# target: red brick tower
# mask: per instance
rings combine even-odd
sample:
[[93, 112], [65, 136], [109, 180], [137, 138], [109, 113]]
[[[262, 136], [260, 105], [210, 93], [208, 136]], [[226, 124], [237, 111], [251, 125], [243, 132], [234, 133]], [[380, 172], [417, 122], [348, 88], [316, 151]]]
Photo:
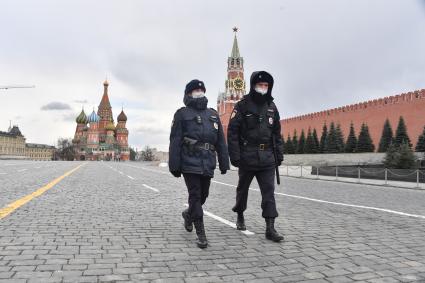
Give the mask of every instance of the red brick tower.
[[103, 84], [104, 88], [103, 96], [99, 105], [97, 114], [98, 114], [100, 118], [99, 125], [99, 138], [100, 142], [105, 142], [106, 140], [106, 127], [110, 121], [114, 121], [113, 120], [112, 108], [109, 99], [108, 92], [108, 88], [109, 84], [107, 80], [105, 80]]
[[129, 159], [128, 137], [129, 132], [126, 126], [127, 117], [123, 111], [123, 109], [119, 115], [118, 115], [117, 119], [118, 123], [116, 127], [116, 138], [120, 153], [120, 159], [123, 161], [128, 161]]
[[232, 50], [230, 58], [228, 56], [227, 78], [225, 82], [225, 91], [219, 94], [217, 101], [217, 109], [222, 123], [225, 136], [227, 136], [227, 130], [230, 117], [231, 113], [236, 102], [237, 102], [245, 95], [246, 91], [246, 86], [244, 78], [244, 69], [243, 65], [244, 63], [243, 59], [240, 55], [236, 32], [237, 34], [238, 28], [233, 28], [234, 34], [234, 38]]

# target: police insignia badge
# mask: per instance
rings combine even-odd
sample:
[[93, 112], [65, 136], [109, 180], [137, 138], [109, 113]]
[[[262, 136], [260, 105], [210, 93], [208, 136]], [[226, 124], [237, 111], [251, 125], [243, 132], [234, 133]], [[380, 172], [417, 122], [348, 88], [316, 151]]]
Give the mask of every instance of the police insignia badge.
[[218, 123], [216, 122], [214, 122], [214, 128], [218, 130]]
[[273, 123], [273, 118], [271, 117], [269, 117], [269, 124], [272, 125]]
[[235, 108], [232, 112], [230, 119], [231, 118], [232, 120], [235, 116], [237, 112], [237, 111]]

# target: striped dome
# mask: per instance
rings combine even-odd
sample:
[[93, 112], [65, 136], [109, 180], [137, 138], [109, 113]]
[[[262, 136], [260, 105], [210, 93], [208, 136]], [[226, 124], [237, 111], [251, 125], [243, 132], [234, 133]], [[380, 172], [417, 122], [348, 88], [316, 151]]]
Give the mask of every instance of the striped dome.
[[94, 110], [93, 111], [88, 117], [88, 122], [91, 123], [95, 123], [99, 122], [100, 118], [96, 113]]
[[87, 122], [87, 117], [83, 109], [76, 119], [76, 122], [79, 124], [86, 124]]

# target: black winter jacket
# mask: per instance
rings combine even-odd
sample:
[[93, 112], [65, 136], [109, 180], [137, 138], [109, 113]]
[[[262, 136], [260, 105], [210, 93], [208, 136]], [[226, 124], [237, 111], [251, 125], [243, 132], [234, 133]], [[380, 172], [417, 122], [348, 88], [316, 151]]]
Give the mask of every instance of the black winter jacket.
[[[269, 73], [262, 71], [253, 73], [250, 80], [251, 88], [249, 94], [244, 96], [235, 106], [230, 118], [227, 135], [228, 147], [231, 162], [234, 166], [250, 170], [262, 170], [272, 168], [283, 161], [283, 142], [281, 132], [280, 115], [271, 95], [273, 84], [273, 78]], [[266, 80], [269, 84], [268, 93], [262, 96], [254, 90], [255, 84], [259, 81]], [[277, 160], [275, 160], [272, 143], [273, 136], [275, 140]]]
[[[192, 173], [206, 176], [213, 177], [216, 166], [216, 160], [218, 155], [219, 168], [222, 172], [229, 169], [229, 160], [227, 147], [224, 136], [222, 125], [216, 110], [207, 107], [208, 101], [206, 97], [195, 99], [188, 95], [185, 95], [184, 100], [186, 107], [182, 107], [175, 113], [170, 134], [169, 157], [169, 168], [170, 172]], [[208, 143], [214, 146], [215, 150], [195, 148], [190, 147], [183, 142], [185, 136], [200, 143]]]

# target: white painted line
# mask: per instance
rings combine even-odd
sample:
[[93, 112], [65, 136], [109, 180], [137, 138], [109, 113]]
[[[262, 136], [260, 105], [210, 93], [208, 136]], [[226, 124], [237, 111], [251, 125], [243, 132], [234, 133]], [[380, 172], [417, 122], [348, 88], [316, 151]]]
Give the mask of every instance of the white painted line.
[[225, 183], [213, 180], [211, 182], [224, 185], [227, 186], [233, 187], [237, 187], [237, 186]]
[[[343, 203], [323, 200], [311, 198], [301, 196], [275, 192], [275, 194], [289, 197], [294, 198], [312, 201], [315, 202], [324, 203], [342, 206], [357, 208], [366, 209], [384, 212], [390, 213], [398, 215], [407, 216], [409, 217], [425, 219], [424, 215], [411, 214], [393, 210], [374, 207], [358, 205]], [[236, 186], [229, 184], [216, 181], [211, 181], [213, 182], [225, 185], [227, 186], [236, 187]], [[250, 190], [256, 191], [260, 191], [261, 190], [257, 189], [250, 188]]]
[[[204, 214], [210, 217], [227, 225], [235, 229], [236, 229], [236, 224], [225, 219], [212, 213], [205, 210], [204, 209]], [[255, 233], [248, 230], [242, 231], [238, 230], [242, 233], [246, 235], [254, 235]], [[188, 207], [188, 204], [185, 204], [186, 207]]]
[[342, 206], [357, 208], [366, 209], [384, 212], [410, 217], [417, 218], [425, 219], [425, 215], [423, 215], [411, 214], [393, 210], [374, 207], [358, 205], [328, 201], [300, 196], [281, 193], [276, 193], [275, 191], [275, 194], [282, 195], [289, 197], [307, 200], [321, 203], [325, 203], [330, 204]]
[[127, 177], [133, 180], [136, 179], [131, 176], [127, 175]]
[[8, 173], [4, 172], [0, 172], [0, 175], [6, 175]]
[[142, 169], [148, 171], [154, 172], [157, 173], [164, 174], [172, 176], [171, 173], [158, 170], [151, 169], [143, 167], [137, 166], [123, 164], [126, 166], [140, 169]]
[[27, 170], [28, 169], [19, 169], [21, 170], [17, 170], [17, 172], [23, 172]]
[[149, 186], [145, 184], [143, 184], [143, 186], [151, 190], [159, 193], [159, 190], [155, 188]]

